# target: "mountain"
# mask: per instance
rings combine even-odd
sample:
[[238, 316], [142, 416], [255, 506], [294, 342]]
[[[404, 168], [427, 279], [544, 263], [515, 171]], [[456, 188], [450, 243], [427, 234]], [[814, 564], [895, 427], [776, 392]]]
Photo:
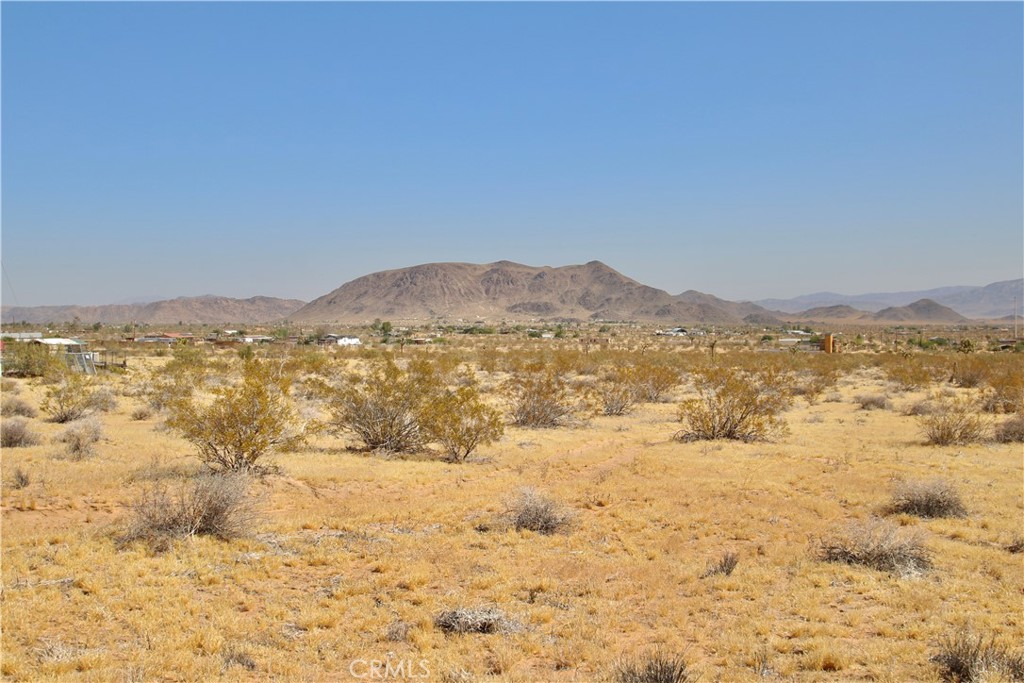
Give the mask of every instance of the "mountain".
[[983, 287], [977, 286], [956, 286], [917, 291], [874, 293], [854, 295], [846, 295], [829, 292], [820, 292], [787, 299], [764, 299], [756, 301], [757, 305], [787, 313], [801, 313], [808, 309], [844, 305], [867, 312], [878, 312], [886, 308], [901, 307], [922, 299], [928, 299], [954, 310], [958, 313], [969, 318], [990, 319], [1002, 318], [1013, 313], [1016, 294], [1018, 308], [1024, 304], [1024, 278], [992, 283]]
[[625, 276], [599, 261], [560, 267], [536, 267], [505, 261], [490, 264], [434, 263], [375, 273], [358, 278], [311, 302], [291, 316], [291, 320], [306, 322], [367, 322], [377, 318], [395, 320], [472, 320], [476, 319], [545, 320], [600, 320], [674, 323], [739, 324], [745, 316], [758, 314], [771, 317], [771, 313], [753, 304], [736, 304], [696, 292], [688, 292], [675, 297], [664, 291], [647, 286]]
[[852, 307], [847, 305], [835, 305], [831, 306], [823, 306], [812, 308], [787, 317], [804, 321], [854, 321], [868, 319], [872, 319], [872, 314]]
[[966, 317], [962, 316], [955, 311], [930, 299], [921, 299], [906, 306], [886, 308], [874, 314], [873, 319], [878, 321], [893, 322], [941, 323], [959, 323], [969, 321]]
[[201, 323], [212, 324], [229, 323], [252, 324], [285, 319], [304, 305], [304, 301], [259, 296], [246, 299], [238, 299], [208, 295], [197, 297], [184, 297], [147, 303], [93, 306], [65, 306], [3, 307], [0, 319], [6, 323], [25, 321], [29, 323], [66, 322], [76, 318], [85, 323], [99, 322], [110, 324], [130, 323], [149, 324]]

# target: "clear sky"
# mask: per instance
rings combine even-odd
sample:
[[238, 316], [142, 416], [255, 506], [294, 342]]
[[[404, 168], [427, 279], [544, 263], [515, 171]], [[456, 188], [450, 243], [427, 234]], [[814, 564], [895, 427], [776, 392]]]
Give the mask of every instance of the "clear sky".
[[791, 296], [823, 290], [853, 293], [988, 283], [1022, 276], [1024, 256], [1024, 3], [1010, 3], [3, 3], [2, 20], [2, 230], [4, 305], [97, 304], [204, 294], [315, 298], [364, 273], [437, 261], [489, 262], [503, 259], [552, 267], [599, 259], [631, 277], [674, 294], [691, 288], [733, 300]]

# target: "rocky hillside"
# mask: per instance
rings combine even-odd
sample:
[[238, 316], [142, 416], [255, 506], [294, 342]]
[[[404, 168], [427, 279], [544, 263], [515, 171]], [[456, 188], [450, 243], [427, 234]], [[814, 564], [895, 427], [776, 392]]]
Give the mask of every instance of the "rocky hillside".
[[356, 279], [313, 301], [291, 316], [292, 320], [304, 322], [365, 322], [377, 319], [418, 321], [433, 320], [597, 320], [675, 323], [736, 324], [752, 314], [772, 318], [771, 312], [752, 304], [737, 304], [696, 292], [688, 292], [678, 296], [642, 284], [597, 261], [561, 267], [534, 267], [505, 261], [489, 264], [435, 263], [375, 273]]
[[239, 299], [215, 296], [185, 297], [142, 304], [87, 306], [3, 307], [1, 320], [6, 323], [26, 321], [35, 324], [72, 321], [76, 318], [85, 323], [99, 322], [108, 324], [135, 323], [157, 324], [194, 323], [220, 324], [225, 323], [254, 324], [285, 319], [304, 305], [304, 301], [260, 296], [246, 299]]

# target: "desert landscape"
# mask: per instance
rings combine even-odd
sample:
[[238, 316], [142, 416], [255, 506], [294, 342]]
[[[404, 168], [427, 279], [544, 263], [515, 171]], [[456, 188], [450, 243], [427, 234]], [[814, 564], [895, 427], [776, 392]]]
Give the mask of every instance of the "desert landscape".
[[649, 324], [536, 323], [405, 328], [379, 323], [351, 330], [364, 341], [356, 348], [279, 341], [263, 345], [180, 342], [169, 346], [118, 341], [120, 330], [92, 332], [94, 347], [118, 344], [126, 362], [93, 376], [71, 373], [50, 355], [12, 363], [12, 341], [6, 342], [3, 388], [3, 677], [12, 680], [371, 680], [502, 681], [1022, 680], [1022, 612], [1024, 365], [1015, 349], [999, 350], [996, 327], [847, 329], [839, 354], [818, 351], [818, 333], [787, 349], [779, 346], [786, 329], [702, 327], [668, 337]]

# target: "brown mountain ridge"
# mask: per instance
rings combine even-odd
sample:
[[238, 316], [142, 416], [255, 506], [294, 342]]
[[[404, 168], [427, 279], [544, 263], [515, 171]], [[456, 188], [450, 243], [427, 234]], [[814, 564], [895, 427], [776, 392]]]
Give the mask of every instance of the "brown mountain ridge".
[[486, 264], [454, 263], [433, 263], [375, 273], [358, 278], [311, 302], [289, 317], [296, 322], [339, 322], [358, 323], [381, 319], [414, 321], [437, 320], [491, 320], [642, 321], [646, 322], [732, 324], [743, 322], [748, 317], [758, 318], [758, 322], [775, 320], [772, 313], [756, 305], [730, 302], [709, 295], [691, 291], [676, 296], [638, 282], [597, 261], [580, 265], [536, 267], [505, 261]]
[[93, 306], [59, 306], [3, 307], [2, 322], [26, 322], [34, 324], [71, 321], [75, 318], [85, 322], [99, 322], [107, 324], [136, 323], [172, 325], [178, 323], [218, 324], [225, 323], [254, 324], [283, 320], [304, 305], [304, 301], [260, 296], [243, 299], [214, 296], [184, 297], [143, 304], [124, 304]]

